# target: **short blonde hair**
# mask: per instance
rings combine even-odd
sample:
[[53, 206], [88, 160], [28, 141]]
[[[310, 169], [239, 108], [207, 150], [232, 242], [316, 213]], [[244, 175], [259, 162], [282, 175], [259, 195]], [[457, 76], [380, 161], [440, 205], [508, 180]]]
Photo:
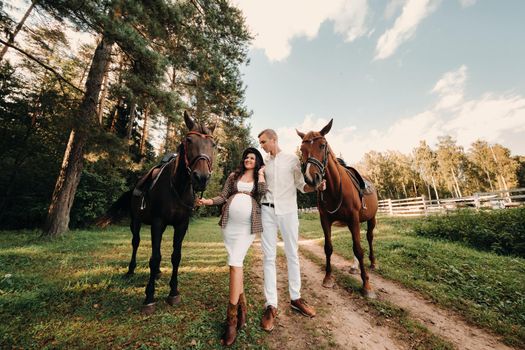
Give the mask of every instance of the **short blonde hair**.
[[277, 141], [278, 139], [277, 133], [272, 129], [265, 129], [258, 134], [258, 138], [262, 136], [261, 135], [265, 134], [271, 139], [273, 139]]

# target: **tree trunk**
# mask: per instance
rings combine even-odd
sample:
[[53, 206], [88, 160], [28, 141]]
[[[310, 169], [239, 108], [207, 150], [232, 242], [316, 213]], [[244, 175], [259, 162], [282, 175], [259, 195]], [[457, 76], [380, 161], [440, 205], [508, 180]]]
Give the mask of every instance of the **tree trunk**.
[[143, 156], [145, 155], [145, 148], [146, 142], [148, 135], [148, 129], [149, 109], [149, 105], [146, 104], [146, 105], [144, 109], [144, 120], [142, 134], [140, 145], [140, 155]]
[[44, 228], [43, 235], [53, 237], [59, 236], [68, 230], [70, 212], [79, 182], [83, 166], [83, 159], [84, 147], [88, 138], [89, 126], [94, 124], [96, 120], [97, 107], [97, 103], [101, 89], [102, 82], [106, 65], [111, 58], [112, 42], [104, 36], [96, 48], [86, 83], [84, 95], [78, 111], [75, 126], [71, 132], [64, 156], [62, 166], [55, 187]]
[[[16, 36], [23, 26], [27, 18], [33, 9], [37, 1], [38, 0], [33, 0], [31, 4], [27, 10], [19, 23], [16, 27], [13, 33], [9, 35], [8, 44], [13, 44]], [[1, 62], [9, 47], [9, 45], [4, 45], [1, 52], [0, 53], [0, 62]]]
[[127, 132], [127, 139], [131, 141], [132, 139], [132, 135], [133, 125], [135, 120], [136, 110], [136, 104], [134, 99], [132, 99], [130, 103], [129, 122]]
[[436, 184], [435, 181], [433, 174], [431, 177], [432, 181], [432, 183], [436, 197], [436, 200], [438, 204], [440, 203], [439, 198], [439, 197]]
[[405, 184], [406, 183], [402, 182], [402, 186], [404, 194], [404, 198], [408, 198], [408, 195]]
[[484, 169], [487, 176], [487, 178], [489, 182], [491, 192], [493, 192], [494, 191], [491, 178], [490, 179], [490, 175], [488, 171], [489, 170]]
[[104, 69], [104, 76], [103, 80], [102, 91], [98, 107], [97, 114], [97, 118], [100, 126], [101, 125], [103, 124], [103, 116], [105, 105], [107, 98], [108, 89], [109, 73], [110, 62], [108, 59], [108, 61], [105, 68]]
[[457, 195], [458, 198], [462, 197], [462, 195], [459, 186], [454, 170], [451, 167], [451, 172], [453, 177], [455, 188]]

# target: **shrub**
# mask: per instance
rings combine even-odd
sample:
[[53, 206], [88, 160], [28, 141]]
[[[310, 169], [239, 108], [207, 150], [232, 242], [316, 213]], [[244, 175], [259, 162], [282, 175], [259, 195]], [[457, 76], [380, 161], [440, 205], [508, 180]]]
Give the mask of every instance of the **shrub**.
[[497, 211], [483, 212], [477, 212], [463, 211], [453, 214], [426, 218], [416, 225], [414, 232], [420, 236], [439, 238], [454, 241], [458, 241], [477, 248], [505, 255], [513, 255], [525, 257], [525, 208], [516, 208]]

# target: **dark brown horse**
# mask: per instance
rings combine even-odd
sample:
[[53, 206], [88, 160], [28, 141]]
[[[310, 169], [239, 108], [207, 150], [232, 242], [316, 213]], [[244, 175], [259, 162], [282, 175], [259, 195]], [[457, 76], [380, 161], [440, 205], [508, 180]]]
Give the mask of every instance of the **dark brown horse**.
[[351, 178], [353, 170], [347, 168], [340, 164], [324, 137], [331, 129], [333, 119], [320, 131], [311, 131], [307, 133], [296, 132], [302, 138], [301, 150], [303, 162], [303, 174], [306, 182], [310, 185], [316, 187], [324, 178], [326, 182], [326, 190], [318, 193], [318, 208], [325, 239], [324, 246], [326, 258], [326, 274], [323, 281], [323, 286], [332, 287], [334, 282], [331, 272], [331, 257], [333, 250], [331, 236], [331, 227], [334, 222], [344, 222], [351, 231], [353, 243], [353, 252], [359, 263], [363, 285], [363, 294], [368, 297], [375, 297], [369, 282], [369, 277], [364, 267], [363, 252], [360, 241], [360, 222], [368, 222], [367, 237], [369, 243], [371, 268], [375, 269], [375, 259], [373, 249], [373, 230], [376, 224], [376, 214], [378, 206], [377, 194], [375, 189], [369, 189], [370, 194], [360, 195], [358, 182], [354, 183]]
[[132, 195], [132, 191], [127, 192], [119, 198], [104, 217], [98, 221], [99, 225], [104, 226], [115, 219], [119, 210], [128, 208], [131, 216], [132, 245], [133, 249], [132, 256], [129, 266], [128, 275], [133, 274], [136, 266], [136, 255], [140, 240], [140, 228], [143, 223], [151, 225], [152, 253], [149, 262], [150, 274], [148, 283], [146, 287], [146, 297], [143, 304], [142, 311], [147, 314], [153, 313], [155, 309], [155, 280], [160, 270], [162, 236], [167, 226], [171, 224], [174, 228], [173, 251], [171, 256], [172, 268], [172, 274], [170, 282], [170, 292], [166, 300], [172, 306], [180, 302], [180, 294], [178, 290], [178, 270], [181, 258], [181, 252], [182, 242], [185, 236], [194, 206], [196, 192], [204, 191], [211, 176], [215, 144], [212, 136], [213, 128], [208, 129], [204, 125], [194, 122], [190, 116], [185, 112], [184, 119], [189, 131], [178, 148], [178, 155], [163, 168], [154, 185], [147, 190], [143, 196]]

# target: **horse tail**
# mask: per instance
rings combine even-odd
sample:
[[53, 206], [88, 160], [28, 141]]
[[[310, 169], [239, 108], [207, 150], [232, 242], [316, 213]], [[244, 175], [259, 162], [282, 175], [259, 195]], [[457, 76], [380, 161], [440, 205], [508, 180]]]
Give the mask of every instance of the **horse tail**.
[[104, 214], [95, 221], [95, 225], [99, 227], [104, 228], [110, 224], [118, 221], [122, 219], [129, 214], [131, 209], [131, 204], [132, 192], [131, 190], [122, 194], [111, 206]]

